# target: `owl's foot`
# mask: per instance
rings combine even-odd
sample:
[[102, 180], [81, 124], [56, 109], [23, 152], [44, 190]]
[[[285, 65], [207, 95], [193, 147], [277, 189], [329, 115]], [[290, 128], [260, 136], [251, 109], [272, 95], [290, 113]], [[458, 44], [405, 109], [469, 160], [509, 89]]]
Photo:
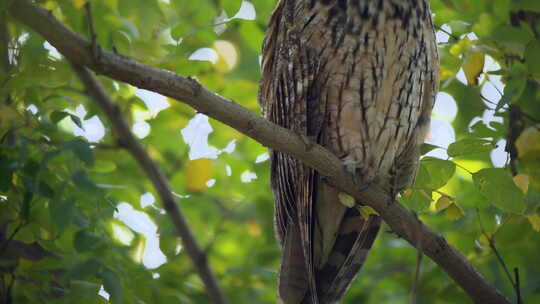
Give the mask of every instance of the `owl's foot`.
[[352, 176], [354, 184], [359, 187], [358, 191], [363, 191], [367, 189], [372, 182], [374, 181], [375, 177], [368, 168], [365, 167], [360, 161], [344, 159], [344, 164], [346, 171], [350, 173]]

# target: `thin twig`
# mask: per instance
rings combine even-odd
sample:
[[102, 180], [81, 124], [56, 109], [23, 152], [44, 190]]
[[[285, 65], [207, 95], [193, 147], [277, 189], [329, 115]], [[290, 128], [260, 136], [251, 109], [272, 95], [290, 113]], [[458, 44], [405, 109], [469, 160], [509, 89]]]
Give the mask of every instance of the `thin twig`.
[[91, 3], [89, 0], [85, 5], [87, 23], [89, 32], [90, 32], [91, 44], [91, 48], [94, 59], [97, 62], [99, 58], [99, 46], [97, 43], [97, 37], [93, 20], [92, 8]]
[[14, 230], [7, 239], [3, 242], [2, 243], [0, 247], [0, 256], [2, 256], [2, 255], [7, 248], [9, 244], [13, 239], [18, 232], [26, 225], [26, 222], [21, 222]]
[[87, 94], [92, 97], [108, 118], [118, 137], [117, 139], [120, 145], [128, 150], [139, 164], [153, 184], [162, 201], [163, 206], [174, 225], [177, 233], [181, 237], [185, 249], [192, 260], [199, 275], [205, 286], [210, 299], [215, 303], [223, 304], [227, 302], [223, 293], [218, 284], [216, 279], [209, 266], [206, 255], [195, 239], [191, 230], [186, 220], [177, 205], [177, 203], [172, 193], [168, 182], [163, 174], [130, 130], [130, 128], [122, 116], [118, 105], [111, 101], [106, 92], [91, 73], [86, 68], [76, 64], [72, 64], [73, 68], [86, 88]]
[[517, 304], [523, 304], [523, 300], [521, 294], [520, 279], [519, 274], [519, 270], [516, 266], [514, 269], [515, 281], [515, 285], [517, 301]]
[[481, 219], [480, 213], [478, 208], [476, 208], [476, 212], [477, 214], [478, 220], [481, 230], [482, 233], [487, 240], [490, 248], [496, 256], [497, 260], [503, 269], [507, 277], [515, 291], [518, 299], [520, 298], [520, 292], [518, 284], [514, 281], [510, 272], [504, 260], [496, 247], [494, 239], [488, 234], [484, 228], [483, 223]]

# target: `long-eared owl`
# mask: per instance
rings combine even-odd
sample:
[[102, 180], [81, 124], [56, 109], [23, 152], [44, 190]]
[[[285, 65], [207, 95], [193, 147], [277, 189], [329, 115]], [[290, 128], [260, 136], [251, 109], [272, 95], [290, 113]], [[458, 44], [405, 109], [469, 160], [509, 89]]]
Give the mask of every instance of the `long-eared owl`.
[[[259, 98], [265, 115], [270, 121], [292, 130], [308, 141], [313, 141], [327, 148], [340, 158], [359, 184], [378, 183], [393, 196], [413, 181], [418, 169], [419, 149], [429, 128], [430, 117], [438, 85], [438, 59], [431, 12], [428, 0], [280, 0], [270, 20], [263, 46], [262, 77]], [[361, 213], [357, 207], [350, 208], [340, 201], [341, 194], [325, 182], [324, 177], [295, 159], [277, 151], [271, 151], [271, 185], [275, 199], [275, 229], [282, 251], [282, 260], [279, 273], [278, 294], [280, 301], [287, 304], [308, 303], [334, 303], [340, 299], [362, 266], [379, 230], [381, 220], [378, 215]]]

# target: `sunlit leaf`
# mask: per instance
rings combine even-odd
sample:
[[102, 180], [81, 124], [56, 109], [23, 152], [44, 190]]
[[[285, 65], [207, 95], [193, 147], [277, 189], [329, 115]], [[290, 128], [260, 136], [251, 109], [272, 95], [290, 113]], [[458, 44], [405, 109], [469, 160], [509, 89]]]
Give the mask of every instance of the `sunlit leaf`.
[[528, 153], [528, 152], [540, 149], [540, 130], [534, 127], [529, 127], [523, 131], [516, 141], [515, 144], [518, 151], [518, 156], [522, 157]]
[[436, 211], [439, 212], [446, 209], [447, 208], [453, 203], [453, 201], [450, 197], [446, 196], [442, 196], [437, 200], [436, 205]]
[[362, 205], [357, 207], [360, 213], [364, 219], [365, 220], [367, 221], [369, 219], [370, 215], [380, 215], [371, 207], [366, 205]]
[[454, 174], [455, 172], [456, 166], [454, 162], [447, 160], [440, 159], [432, 157], [424, 157], [421, 161], [422, 166], [429, 172], [429, 181], [425, 182], [425, 184], [419, 186], [425, 186], [431, 189], [437, 189], [443, 187]]
[[535, 231], [540, 232], [540, 217], [538, 214], [534, 214], [534, 215], [527, 216], [528, 219], [532, 227]]
[[491, 141], [479, 138], [466, 138], [453, 143], [448, 146], [447, 153], [450, 157], [458, 157], [463, 156], [490, 151], [496, 147]]
[[524, 194], [527, 194], [528, 189], [529, 185], [529, 176], [524, 174], [519, 174], [515, 176], [514, 175], [513, 180], [514, 182]]
[[505, 170], [501, 168], [486, 168], [488, 169], [483, 169], [473, 174], [473, 180], [480, 193], [485, 197], [495, 206], [503, 210], [514, 213], [522, 213], [525, 207], [523, 192], [518, 188], [512, 179], [511, 175]]
[[449, 219], [450, 220], [456, 220], [462, 218], [462, 217], [467, 215], [465, 211], [460, 207], [457, 204], [453, 203], [448, 206], [445, 211], [445, 217]]
[[427, 209], [432, 201], [431, 197], [431, 193], [429, 193], [423, 189], [417, 190], [419, 189], [406, 189], [399, 198], [399, 202], [403, 204], [412, 210], [419, 212]]
[[473, 85], [478, 85], [478, 79], [483, 70], [484, 66], [484, 60], [485, 56], [483, 52], [477, 51], [470, 51], [467, 55], [462, 67], [466, 77], [468, 84]]

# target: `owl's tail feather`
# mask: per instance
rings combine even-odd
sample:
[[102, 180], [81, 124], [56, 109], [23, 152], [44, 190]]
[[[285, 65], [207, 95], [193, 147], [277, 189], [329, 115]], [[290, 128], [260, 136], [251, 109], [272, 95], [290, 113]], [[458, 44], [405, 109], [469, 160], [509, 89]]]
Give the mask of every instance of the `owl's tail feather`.
[[278, 296], [281, 304], [300, 304], [302, 300], [308, 292], [309, 285], [308, 280], [308, 274], [304, 257], [300, 232], [296, 225], [288, 225], [288, 227], [283, 245], [283, 252], [278, 280]]
[[320, 303], [335, 303], [342, 297], [366, 260], [369, 251], [378, 233], [381, 224], [381, 220], [380, 216], [372, 215], [365, 219], [356, 208], [349, 208], [344, 215], [335, 243], [326, 263], [316, 271], [316, 276], [317, 286]]
[[[380, 228], [381, 220], [379, 216], [372, 215], [366, 220], [356, 208], [349, 208], [345, 213], [334, 245], [326, 263], [316, 270], [317, 291], [319, 304], [328, 304], [337, 302], [343, 295], [361, 268], [374, 241]], [[309, 289], [309, 283], [299, 229], [294, 225], [289, 225], [284, 243], [282, 262], [279, 273], [278, 292], [280, 303], [287, 304], [313, 304], [313, 298]]]

